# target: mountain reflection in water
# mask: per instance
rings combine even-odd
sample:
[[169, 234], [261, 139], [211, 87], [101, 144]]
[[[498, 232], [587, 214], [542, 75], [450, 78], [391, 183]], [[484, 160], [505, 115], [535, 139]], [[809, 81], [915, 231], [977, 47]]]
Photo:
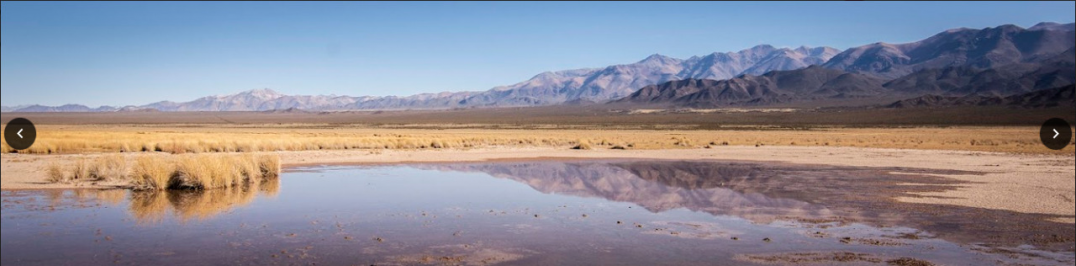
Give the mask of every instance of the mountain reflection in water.
[[1030, 244], [1050, 249], [1072, 251], [1076, 228], [1048, 221], [1052, 218], [1066, 218], [1061, 216], [1030, 214], [956, 206], [904, 203], [894, 200], [901, 197], [919, 197], [917, 193], [936, 192], [956, 189], [965, 183], [943, 176], [979, 174], [969, 172], [897, 168], [875, 168], [732, 162], [680, 161], [546, 162], [421, 165], [417, 168], [445, 171], [481, 173], [526, 184], [543, 193], [600, 198], [613, 201], [634, 203], [656, 213], [680, 208], [722, 216], [735, 216], [761, 224], [784, 221], [812, 224], [845, 224], [858, 223], [878, 227], [907, 227], [929, 232], [940, 238], [967, 244], [975, 243], [990, 246], [1010, 246], [1014, 243]]

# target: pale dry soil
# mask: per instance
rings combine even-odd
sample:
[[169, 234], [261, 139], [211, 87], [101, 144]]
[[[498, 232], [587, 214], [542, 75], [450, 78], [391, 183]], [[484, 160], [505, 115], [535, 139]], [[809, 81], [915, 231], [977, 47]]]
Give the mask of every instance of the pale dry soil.
[[[945, 177], [970, 182], [958, 189], [934, 193], [921, 193], [916, 196], [895, 199], [903, 202], [960, 206], [1027, 213], [1067, 216], [1054, 222], [1076, 223], [1076, 170], [1076, 158], [1070, 156], [1048, 155], [1030, 155], [980, 152], [831, 147], [726, 146], [712, 149], [677, 150], [570, 150], [566, 148], [497, 148], [462, 150], [393, 150], [363, 151], [359, 150], [279, 152], [285, 167], [332, 165], [366, 165], [429, 162], [462, 162], [536, 160], [609, 159], [706, 160], [758, 161], [800, 164], [867, 167], [908, 168], [948, 170], [982, 173], [982, 175], [950, 175]], [[47, 163], [58, 160], [71, 160], [80, 156], [55, 155], [51, 156], [3, 154], [0, 170], [0, 190], [67, 189], [78, 187], [108, 187], [116, 184], [81, 184], [77, 185], [49, 184], [45, 183]]]

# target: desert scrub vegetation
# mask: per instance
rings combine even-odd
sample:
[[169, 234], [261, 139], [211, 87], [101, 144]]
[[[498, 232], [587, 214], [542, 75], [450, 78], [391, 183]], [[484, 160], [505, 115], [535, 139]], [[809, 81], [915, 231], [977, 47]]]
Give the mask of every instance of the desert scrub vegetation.
[[130, 170], [128, 166], [127, 159], [122, 155], [115, 154], [117, 155], [109, 155], [101, 156], [88, 164], [82, 164], [86, 169], [86, 180], [95, 181], [126, 181], [130, 177], [129, 172]]
[[49, 163], [46, 167], [46, 180], [51, 183], [71, 183], [83, 181], [94, 181], [94, 174], [99, 174], [110, 170], [103, 170], [104, 166], [94, 166], [87, 158], [79, 158], [68, 164], [64, 164], [54, 161]]
[[267, 179], [274, 179], [278, 177], [281, 171], [280, 157], [276, 155], [258, 155], [244, 154], [234, 155], [212, 154], [198, 154], [200, 155], [163, 156], [147, 159], [144, 165], [150, 169], [135, 170], [144, 173], [149, 173], [135, 178], [136, 189], [145, 190], [185, 189], [200, 190], [207, 190], [229, 188], [260, 183]]
[[50, 183], [66, 183], [70, 180], [68, 176], [68, 173], [60, 163], [54, 161], [49, 163], [46, 167], [46, 181]]
[[171, 189], [196, 190], [209, 190], [235, 187], [263, 182], [268, 179], [276, 179], [282, 170], [279, 155], [229, 154], [197, 154], [181, 155], [149, 154], [134, 156], [112, 155], [98, 156], [94, 159], [80, 158], [76, 159], [68, 166], [53, 162], [46, 167], [49, 182], [64, 183], [87, 181], [103, 181], [123, 183], [135, 190], [159, 191]]
[[593, 148], [593, 146], [589, 143], [590, 142], [585, 140], [581, 140], [576, 142], [579, 143], [574, 147], [571, 149], [578, 150], [592, 150]]
[[833, 127], [797, 128], [732, 126], [719, 130], [661, 130], [539, 129], [457, 129], [453, 128], [393, 129], [321, 125], [281, 125], [209, 126], [190, 125], [158, 126], [65, 126], [45, 125], [40, 127], [37, 143], [29, 149], [17, 153], [38, 155], [61, 154], [129, 153], [207, 154], [339, 150], [419, 150], [505, 148], [539, 148], [572, 149], [585, 142], [595, 150], [613, 149], [618, 146], [635, 150], [719, 148], [723, 146], [816, 146], [975, 151], [1072, 155], [1073, 146], [1061, 151], [1044, 150], [1034, 127], [920, 127], [898, 128], [855, 128]]
[[132, 185], [137, 189], [156, 189], [158, 190], [172, 186], [171, 182], [176, 171], [176, 165], [171, 159], [163, 155], [150, 155], [137, 158], [133, 168]]
[[[266, 156], [243, 155], [237, 156], [210, 155], [192, 155], [188, 156], [180, 156], [177, 161], [172, 187], [195, 189], [201, 190], [223, 188], [229, 188], [245, 184], [261, 182], [262, 179], [275, 177], [279, 174], [280, 168], [279, 159], [273, 159]], [[164, 189], [164, 187], [158, 187], [154, 189]]]

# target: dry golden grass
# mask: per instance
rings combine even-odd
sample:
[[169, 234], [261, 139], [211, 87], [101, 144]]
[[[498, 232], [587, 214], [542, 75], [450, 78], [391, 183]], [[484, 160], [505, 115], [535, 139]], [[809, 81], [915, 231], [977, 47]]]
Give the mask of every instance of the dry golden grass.
[[224, 156], [212, 155], [200, 155], [196, 156], [180, 156], [176, 162], [177, 167], [175, 178], [177, 178], [176, 183], [178, 187], [194, 189], [208, 189], [229, 187], [232, 185], [223, 185], [234, 178], [237, 173], [236, 166], [228, 164], [224, 162]]
[[252, 154], [244, 154], [236, 159], [235, 167], [237, 168], [238, 174], [245, 177], [253, 182], [257, 182], [261, 180], [264, 176], [259, 166], [258, 159]]
[[124, 156], [116, 154], [118, 155], [108, 155], [99, 157], [88, 166], [88, 175], [91, 180], [100, 181], [121, 181], [128, 180], [129, 176], [129, 169], [127, 160]]
[[593, 146], [588, 142], [590, 141], [581, 140], [576, 142], [579, 143], [574, 147], [571, 149], [580, 150], [592, 150], [593, 148]]
[[71, 174], [69, 175], [72, 182], [83, 181], [92, 181], [91, 172], [92, 165], [88, 159], [84, 158], [78, 158], [74, 163], [69, 169]]
[[170, 159], [162, 155], [150, 155], [137, 158], [133, 168], [132, 185], [138, 190], [163, 190], [173, 185], [170, 183], [176, 171], [176, 166]]
[[251, 159], [257, 165], [257, 169], [261, 171], [259, 174], [259, 178], [278, 178], [282, 170], [282, 165], [281, 160], [279, 156], [258, 156]]
[[259, 182], [266, 178], [273, 178], [278, 177], [281, 170], [279, 155], [260, 155], [242, 154], [237, 156], [225, 155], [201, 154], [195, 155], [180, 156], [177, 162], [177, 170], [174, 176], [179, 187], [204, 190], [209, 189], [229, 188]]
[[66, 183], [70, 181], [68, 177], [67, 172], [61, 164], [54, 161], [49, 163], [46, 167], [46, 175], [47, 173], [46, 181], [50, 183]]
[[1059, 152], [1045, 149], [1038, 138], [1038, 127], [926, 127], [904, 128], [816, 128], [730, 127], [720, 130], [571, 130], [545, 129], [513, 130], [485, 129], [396, 129], [302, 125], [202, 126], [196, 125], [158, 127], [154, 126], [54, 126], [39, 126], [39, 140], [31, 149], [19, 152], [26, 154], [74, 154], [131, 152], [136, 153], [150, 153], [159, 152], [177, 154], [232, 153], [327, 150], [375, 150], [468, 149], [502, 147], [523, 148], [541, 147], [570, 149], [586, 142], [594, 149], [610, 149], [617, 146], [628, 149], [692, 149], [725, 146], [816, 146], [978, 151], [1015, 153], [1072, 155], [1074, 147]]
[[133, 165], [128, 163], [129, 158], [121, 155], [102, 155], [95, 158], [77, 158], [69, 168], [57, 163], [50, 164], [47, 168], [50, 182], [59, 183], [63, 182], [100, 181], [127, 182], [135, 190], [155, 190], [180, 189], [208, 190], [234, 187], [262, 182], [279, 176], [281, 169], [279, 155], [229, 154], [206, 154], [176, 155], [146, 154], [132, 156], [134, 161]]

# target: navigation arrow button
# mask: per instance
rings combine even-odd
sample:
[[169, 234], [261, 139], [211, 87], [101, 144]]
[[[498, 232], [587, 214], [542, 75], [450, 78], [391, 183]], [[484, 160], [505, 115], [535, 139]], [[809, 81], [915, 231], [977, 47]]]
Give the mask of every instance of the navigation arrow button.
[[1047, 148], [1054, 150], [1062, 150], [1069, 146], [1073, 137], [1073, 130], [1068, 122], [1063, 119], [1054, 118], [1044, 123], [1040, 130], [1040, 139]]
[[37, 135], [36, 127], [28, 120], [24, 118], [16, 118], [9, 122], [4, 130], [4, 134], [3, 137], [6, 142], [7, 146], [16, 151], [24, 150], [30, 148], [35, 142]]

